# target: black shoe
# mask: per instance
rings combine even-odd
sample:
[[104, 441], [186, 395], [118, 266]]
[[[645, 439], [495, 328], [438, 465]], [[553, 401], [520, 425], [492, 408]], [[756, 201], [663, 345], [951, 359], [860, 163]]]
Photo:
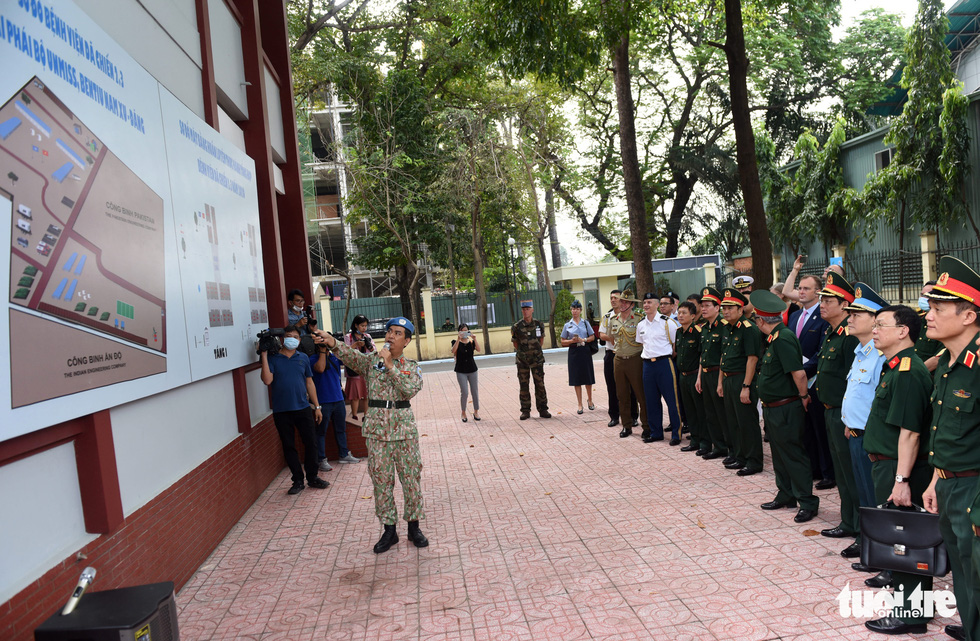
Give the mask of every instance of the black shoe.
[[888, 616], [875, 620], [871, 620], [864, 623], [869, 630], [876, 632], [889, 635], [910, 634], [921, 634], [927, 632], [927, 625], [924, 623], [907, 623], [893, 616]]
[[643, 429], [641, 433], [641, 438], [645, 441], [649, 438], [651, 437], [651, 433], [649, 429]]
[[859, 562], [857, 563], [852, 563], [851, 566], [852, 570], [860, 572], [868, 572], [866, 573], [878, 572], [879, 570], [870, 566], [865, 565]]
[[821, 535], [826, 537], [833, 538], [839, 538], [852, 537], [856, 534], [849, 532], [845, 531], [842, 527], [838, 526], [837, 527], [826, 529], [821, 530]]
[[795, 523], [804, 523], [809, 521], [813, 519], [817, 514], [817, 510], [804, 509], [802, 507], [794, 518]]
[[874, 577], [865, 580], [865, 586], [872, 588], [883, 588], [893, 586], [893, 579], [891, 571], [884, 570]]
[[738, 462], [736, 459], [735, 461], [725, 464], [724, 467], [731, 470], [739, 470], [745, 467], [745, 464]]
[[762, 469], [743, 468], [739, 470], [736, 474], [741, 477], [750, 476], [762, 472]]
[[408, 532], [407, 536], [408, 540], [412, 541], [417, 548], [423, 548], [429, 545], [427, 538], [423, 535], [419, 528], [418, 521], [408, 521]]
[[683, 447], [680, 448], [680, 451], [683, 452], [700, 451], [698, 447], [697, 446], [692, 444], [688, 444]]
[[584, 413], [584, 410], [582, 409], [578, 409], [576, 413], [580, 415]]
[[527, 420], [530, 416], [530, 412], [522, 412], [519, 420]]
[[728, 455], [723, 459], [722, 463], [727, 466], [728, 465], [736, 462], [737, 458], [733, 455]]
[[548, 419], [546, 418], [551, 418], [552, 416], [549, 411], [545, 410], [546, 411], [540, 411], [538, 415], [542, 418]]
[[620, 431], [619, 436], [621, 438], [625, 438], [629, 437], [632, 433], [632, 428], [629, 427], [625, 427]]
[[697, 449], [696, 454], [696, 456], [702, 457], [706, 457], [711, 451], [711, 449], [709, 448], [700, 448], [702, 449]]
[[836, 481], [829, 479], [822, 479], [815, 484], [815, 489], [820, 490], [824, 490], [831, 489], [836, 487]]
[[610, 427], [614, 427], [619, 424], [619, 420], [617, 419], [613, 419], [608, 422], [607, 426]]
[[[670, 446], [675, 446], [679, 445], [681, 441], [680, 440], [679, 438], [672, 438], [669, 443]], [[683, 447], [682, 450], [683, 452]]]
[[947, 635], [954, 639], [958, 641], [965, 641], [967, 638], [966, 634], [962, 625], [951, 624], [944, 627], [944, 631]]
[[292, 495], [298, 494], [304, 489], [304, 485], [301, 483], [297, 484], [293, 484], [289, 490], [288, 490], [287, 494]]
[[381, 537], [374, 547], [373, 550], [375, 554], [380, 554], [390, 549], [392, 545], [396, 544], [398, 542], [399, 538], [397, 534], [395, 525], [386, 525], [384, 527], [384, 531]]
[[725, 455], [723, 453], [715, 451], [711, 451], [706, 454], [702, 455], [702, 459], [709, 460], [720, 458]]
[[861, 552], [861, 544], [855, 542], [850, 545], [840, 552], [841, 556], [845, 558], [856, 558], [860, 556]]
[[309, 487], [317, 489], [324, 489], [329, 487], [330, 483], [322, 479], [318, 478], [311, 479], [307, 483]]
[[790, 501], [784, 502], [776, 500], [772, 500], [772, 501], [765, 503], [760, 506], [763, 510], [774, 510], [786, 507], [790, 507], [791, 508], [796, 507], [795, 501]]

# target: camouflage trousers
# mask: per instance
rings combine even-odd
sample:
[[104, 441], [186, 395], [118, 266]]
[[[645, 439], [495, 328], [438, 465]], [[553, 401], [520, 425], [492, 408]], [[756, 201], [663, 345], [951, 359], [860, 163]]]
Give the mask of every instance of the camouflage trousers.
[[518, 362], [517, 367], [520, 390], [519, 399], [522, 413], [529, 413], [531, 409], [530, 384], [530, 379], [533, 378], [535, 391], [535, 404], [538, 412], [548, 411], [548, 401], [544, 381], [543, 363], [527, 364]]
[[424, 518], [420, 480], [422, 465], [417, 438], [393, 441], [383, 441], [372, 438], [365, 438], [368, 452], [368, 471], [373, 483], [376, 516], [384, 525], [394, 525], [397, 521], [397, 511], [394, 498], [394, 485], [396, 471], [402, 486], [405, 504], [403, 517], [407, 521], [417, 521]]

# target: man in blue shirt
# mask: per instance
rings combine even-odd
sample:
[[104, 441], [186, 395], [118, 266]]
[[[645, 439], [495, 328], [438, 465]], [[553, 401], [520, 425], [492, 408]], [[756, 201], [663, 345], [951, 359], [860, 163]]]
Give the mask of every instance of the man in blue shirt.
[[[844, 309], [849, 312], [848, 327], [850, 335], [858, 339], [859, 344], [855, 349], [855, 356], [848, 374], [845, 394], [842, 401], [841, 416], [845, 427], [851, 458], [851, 464], [860, 507], [872, 507], [876, 506], [872, 473], [872, 464], [864, 448], [864, 431], [883, 369], [884, 355], [874, 346], [872, 331], [876, 312], [889, 305], [868, 284], [859, 282], [854, 285], [855, 301]], [[846, 558], [854, 558], [860, 555], [860, 533], [857, 540], [840, 553]], [[882, 587], [891, 581], [890, 573], [884, 572], [880, 575], [869, 579], [871, 587]], [[873, 571], [874, 569], [859, 563], [853, 563], [852, 568], [859, 571]]]
[[325, 344], [316, 344], [316, 353], [309, 356], [313, 374], [313, 380], [317, 396], [321, 406], [322, 419], [316, 423], [316, 441], [320, 470], [329, 472], [332, 468], [326, 459], [325, 440], [328, 423], [332, 422], [339, 455], [339, 463], [357, 463], [361, 460], [353, 456], [348, 449], [346, 434], [346, 407], [340, 379], [342, 364], [327, 348]]
[[287, 308], [287, 319], [290, 325], [296, 327], [301, 336], [310, 334], [311, 325], [316, 325], [314, 320], [311, 324], [310, 320], [304, 312], [305, 300], [302, 291], [298, 289], [293, 289], [288, 293], [287, 298], [288, 303]]
[[[293, 484], [287, 493], [297, 494], [304, 489], [304, 467], [307, 484], [312, 488], [321, 489], [328, 487], [329, 483], [318, 478], [317, 454], [314, 439], [314, 425], [322, 420], [322, 414], [313, 382], [310, 361], [306, 354], [298, 353], [300, 332], [296, 326], [286, 326], [283, 347], [277, 354], [270, 356], [266, 350], [260, 353], [261, 381], [270, 388], [270, 397], [274, 421], [281, 440], [285, 460], [291, 471]], [[299, 432], [305, 450], [304, 462], [302, 466], [295, 446], [294, 429]]]

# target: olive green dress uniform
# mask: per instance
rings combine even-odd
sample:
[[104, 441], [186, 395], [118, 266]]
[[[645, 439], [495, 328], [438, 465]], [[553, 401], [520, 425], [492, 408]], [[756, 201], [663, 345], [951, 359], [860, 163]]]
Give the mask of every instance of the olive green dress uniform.
[[[745, 379], [747, 358], [751, 356], [759, 356], [762, 351], [762, 331], [743, 314], [734, 325], [730, 325], [722, 356], [721, 367], [723, 378], [724, 405], [729, 419], [730, 442], [735, 446], [734, 454], [736, 461], [748, 470], [763, 470], [763, 444], [757, 404], [759, 400], [754, 371], [749, 389], [750, 403], [742, 403], [740, 397]], [[738, 300], [744, 304], [744, 296], [736, 291], [726, 290], [724, 301]]]
[[943, 347], [942, 342], [926, 337], [926, 324], [925, 317], [928, 312], [923, 311], [918, 313], [921, 323], [921, 332], [915, 344], [915, 352], [923, 361], [927, 361], [931, 357], [936, 356]]
[[[397, 472], [404, 494], [404, 520], [418, 521], [424, 518], [420, 481], [422, 465], [419, 449], [419, 438], [412, 407], [392, 408], [371, 407], [370, 402], [361, 427], [368, 451], [368, 471], [373, 483], [376, 515], [384, 525], [393, 525], [398, 521], [394, 497], [394, 479]], [[384, 360], [376, 353], [363, 354], [338, 341], [332, 351], [349, 367], [365, 378], [368, 400], [393, 401], [409, 401], [422, 389], [423, 383], [418, 362], [403, 356], [393, 360], [393, 367], [389, 369], [383, 367]]]
[[545, 362], [540, 340], [544, 335], [545, 329], [543, 323], [534, 319], [528, 324], [522, 319], [512, 326], [512, 339], [516, 344], [516, 360], [520, 390], [519, 397], [522, 415], [531, 411], [530, 378], [534, 379], [535, 401], [538, 413], [548, 412], [548, 403], [547, 394], [544, 382], [544, 371], [543, 367]]
[[[976, 334], [954, 362], [950, 362], [950, 355], [940, 350], [932, 399], [932, 419], [929, 443], [929, 460], [938, 477], [935, 487], [939, 516], [939, 527], [945, 543], [952, 572], [954, 594], [958, 612], [968, 639], [980, 640], [980, 535], [980, 477], [976, 476], [980, 468], [980, 406], [976, 398], [980, 393], [980, 355], [977, 351], [976, 341], [980, 334]], [[926, 296], [939, 301], [967, 301], [980, 305], [980, 274], [955, 257], [945, 256], [939, 262], [940, 275], [935, 286]]]
[[[728, 430], [724, 407], [723, 399], [717, 395], [717, 385], [720, 374], [720, 364], [725, 330], [727, 323], [722, 319], [720, 313], [713, 324], [705, 320], [702, 330], [701, 355], [701, 383], [707, 426], [707, 433], [712, 443], [711, 457], [727, 456], [729, 452], [729, 444], [726, 438]], [[722, 297], [719, 291], [707, 286], [702, 291], [701, 301], [712, 300], [720, 304]]]
[[[766, 348], [761, 360], [758, 382], [759, 396], [763, 404], [763, 415], [769, 439], [777, 489], [776, 502], [789, 505], [798, 504], [801, 509], [817, 511], [820, 499], [813, 494], [810, 460], [803, 443], [805, 423], [804, 408], [792, 373], [803, 369], [802, 352], [798, 338], [780, 322], [775, 325], [767, 339]], [[779, 403], [774, 407], [769, 407], [769, 403]]]
[[[825, 409], [824, 414], [829, 446], [840, 498], [841, 529], [851, 535], [859, 534], [859, 502], [857, 488], [852, 468], [851, 454], [841, 413], [848, 375], [855, 356], [855, 350], [859, 344], [858, 339], [849, 335], [846, 318], [836, 327], [828, 327], [817, 358], [816, 390]], [[820, 292], [820, 296], [834, 296], [849, 304], [854, 302], [854, 288], [839, 274], [829, 273], [827, 279], [826, 287]]]
[[700, 366], [702, 328], [696, 324], [692, 324], [687, 330], [680, 331], [676, 338], [676, 355], [677, 367], [680, 374], [680, 384], [681, 402], [684, 407], [691, 436], [691, 446], [698, 450], [711, 448], [711, 441], [707, 431], [706, 414], [703, 402], [695, 387]]
[[[923, 434], [931, 423], [930, 397], [932, 389], [932, 376], [916, 353], [913, 346], [901, 351], [886, 363], [871, 408], [864, 435], [864, 447], [872, 461], [872, 478], [875, 490], [875, 499], [878, 504], [884, 504], [892, 492], [897, 472], [898, 445], [901, 429]], [[909, 476], [912, 502], [921, 506], [923, 493], [931, 481], [932, 472], [925, 455], [926, 440], [921, 438], [918, 457]], [[923, 590], [932, 590], [932, 577], [898, 572], [893, 572], [894, 586], [904, 585], [904, 594], [909, 595], [919, 586]], [[933, 617], [897, 617], [907, 624], [925, 623]], [[896, 609], [896, 615], [902, 610], [912, 610], [907, 600]]]

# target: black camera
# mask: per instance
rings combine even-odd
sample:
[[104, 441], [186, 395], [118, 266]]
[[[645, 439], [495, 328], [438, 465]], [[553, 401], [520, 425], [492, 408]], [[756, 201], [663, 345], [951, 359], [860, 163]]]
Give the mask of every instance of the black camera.
[[308, 305], [303, 308], [303, 317], [306, 318], [309, 326], [314, 327], [318, 324], [314, 314], [314, 308], [312, 305]]
[[269, 355], [276, 355], [282, 347], [281, 340], [285, 335], [285, 330], [282, 328], [270, 328], [257, 333], [258, 343], [256, 353], [260, 354], [267, 351]]

